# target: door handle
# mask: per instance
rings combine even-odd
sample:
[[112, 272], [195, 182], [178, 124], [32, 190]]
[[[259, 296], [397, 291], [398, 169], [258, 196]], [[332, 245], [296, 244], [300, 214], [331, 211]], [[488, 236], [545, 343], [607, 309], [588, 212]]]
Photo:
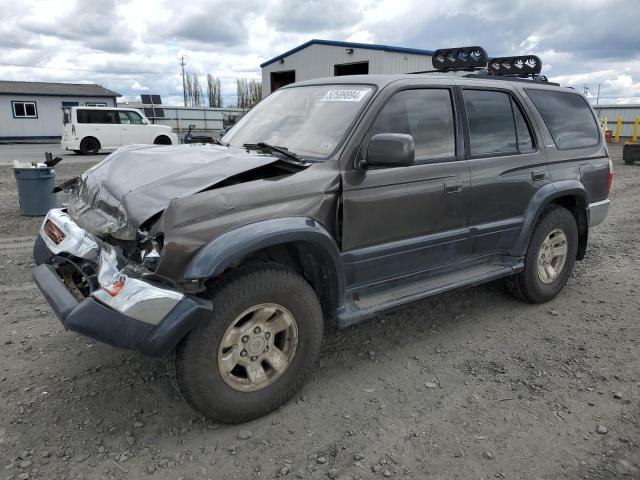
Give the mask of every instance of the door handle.
[[546, 170], [535, 170], [533, 171], [532, 172], [532, 180], [536, 181], [543, 180], [546, 178]]
[[463, 189], [463, 184], [460, 182], [446, 182], [445, 185], [445, 192], [448, 193], [454, 193], [461, 192]]

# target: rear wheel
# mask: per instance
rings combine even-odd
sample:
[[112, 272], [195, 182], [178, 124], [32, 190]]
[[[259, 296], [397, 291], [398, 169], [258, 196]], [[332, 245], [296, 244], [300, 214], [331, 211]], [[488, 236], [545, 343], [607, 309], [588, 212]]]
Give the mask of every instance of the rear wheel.
[[99, 153], [100, 147], [100, 142], [96, 138], [92, 137], [85, 137], [80, 144], [80, 152], [85, 155], [90, 154], [95, 154]]
[[505, 279], [506, 286], [510, 293], [520, 299], [533, 303], [542, 303], [550, 300], [556, 296], [564, 286], [571, 273], [577, 252], [578, 242], [578, 232], [575, 218], [569, 210], [558, 206], [551, 206], [543, 212], [533, 233], [525, 258], [525, 265], [523, 271], [511, 277]]
[[164, 135], [160, 135], [162, 136], [158, 136], [154, 141], [154, 144], [159, 145], [171, 145], [172, 143], [169, 137], [168, 137]]
[[280, 265], [265, 265], [244, 268], [230, 274], [209, 294], [213, 307], [213, 316], [189, 333], [177, 348], [175, 359], [176, 381], [185, 398], [196, 409], [212, 420], [229, 423], [237, 423], [250, 420], [266, 414], [282, 405], [298, 390], [314, 367], [319, 355], [323, 332], [323, 317], [319, 301], [313, 289], [301, 275], [294, 271]]

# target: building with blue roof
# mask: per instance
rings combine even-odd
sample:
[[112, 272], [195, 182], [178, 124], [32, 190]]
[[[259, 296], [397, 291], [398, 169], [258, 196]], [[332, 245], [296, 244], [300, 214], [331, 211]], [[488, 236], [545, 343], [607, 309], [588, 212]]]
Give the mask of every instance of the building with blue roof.
[[313, 39], [275, 57], [261, 64], [263, 97], [281, 87], [294, 82], [333, 76], [365, 74], [399, 74], [432, 69], [431, 58], [434, 51], [384, 45]]

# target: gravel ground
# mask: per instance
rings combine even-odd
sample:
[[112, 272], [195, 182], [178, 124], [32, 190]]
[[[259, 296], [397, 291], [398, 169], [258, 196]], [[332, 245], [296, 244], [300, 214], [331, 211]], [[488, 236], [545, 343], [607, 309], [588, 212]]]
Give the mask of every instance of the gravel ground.
[[[298, 396], [274, 414], [241, 426], [212, 425], [191, 409], [171, 388], [163, 361], [115, 349], [64, 331], [31, 281], [31, 246], [41, 219], [19, 217], [13, 175], [7, 166], [0, 167], [0, 323], [0, 479], [149, 479], [340, 478], [519, 479], [640, 478], [640, 327], [639, 318], [640, 268], [640, 166], [625, 166], [616, 158], [612, 208], [606, 222], [592, 233], [586, 260], [577, 264], [565, 290], [549, 304], [533, 306], [521, 303], [505, 295], [498, 284], [451, 292], [338, 332], [326, 339], [319, 366]], [[88, 165], [63, 163], [57, 168], [59, 181], [82, 172]], [[613, 157], [620, 157], [620, 148], [612, 148]]]
[[87, 169], [90, 165], [95, 163], [106, 156], [108, 152], [93, 156], [87, 156], [79, 155], [61, 148], [59, 143], [55, 144], [49, 143], [27, 144], [16, 143], [14, 144], [6, 144], [0, 143], [0, 166], [7, 165], [13, 166], [13, 161], [17, 160], [28, 163], [35, 160], [40, 161], [44, 161], [44, 156], [45, 152], [51, 152], [53, 156], [62, 157], [65, 164], [84, 164], [80, 171]]

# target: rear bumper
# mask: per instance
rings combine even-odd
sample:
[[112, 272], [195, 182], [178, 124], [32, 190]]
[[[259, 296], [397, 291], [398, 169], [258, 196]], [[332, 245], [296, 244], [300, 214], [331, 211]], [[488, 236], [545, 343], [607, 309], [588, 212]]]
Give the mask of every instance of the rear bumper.
[[603, 222], [607, 215], [610, 205], [610, 199], [606, 199], [601, 201], [589, 204], [589, 227], [595, 226]]
[[61, 148], [74, 151], [75, 150], [79, 150], [79, 143], [80, 143], [79, 139], [63, 139], [61, 142]]
[[[59, 209], [49, 211], [34, 245], [33, 256], [37, 267], [32, 271], [35, 281], [50, 306], [65, 328], [97, 340], [117, 347], [139, 351], [148, 355], [159, 356], [169, 353], [194, 325], [211, 314], [211, 302], [160, 285], [125, 269], [119, 269], [114, 248], [77, 226], [69, 216]], [[71, 263], [95, 268], [97, 287], [93, 287], [89, 297], [79, 300], [72, 294], [58, 272], [59, 265]], [[56, 245], [47, 234], [45, 225], [50, 220], [66, 235]], [[116, 293], [112, 290], [114, 282], [120, 284]]]

